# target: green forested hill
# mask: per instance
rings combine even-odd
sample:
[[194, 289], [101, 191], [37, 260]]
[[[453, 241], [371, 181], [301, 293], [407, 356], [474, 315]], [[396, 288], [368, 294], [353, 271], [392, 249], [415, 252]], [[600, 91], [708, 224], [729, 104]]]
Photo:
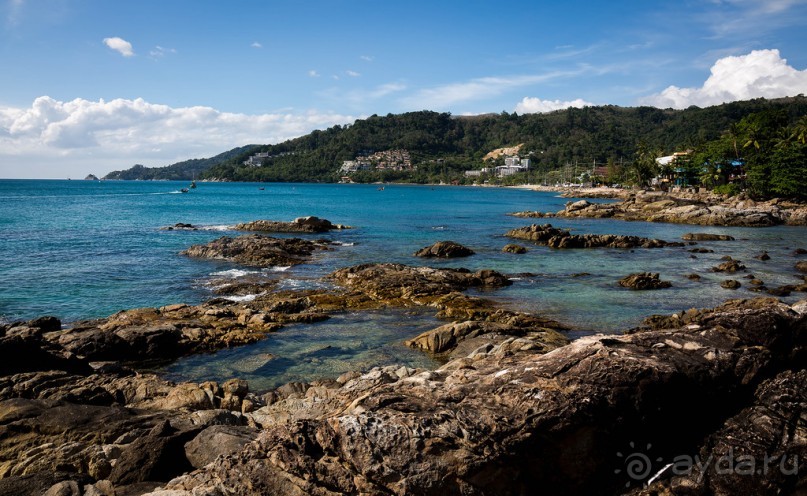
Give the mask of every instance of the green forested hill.
[[218, 164], [237, 156], [250, 153], [258, 145], [248, 145], [233, 149], [210, 158], [202, 159], [191, 159], [163, 167], [148, 167], [138, 164], [127, 170], [110, 172], [103, 178], [114, 180], [189, 180], [200, 177], [203, 172]]
[[[673, 151], [697, 147], [718, 138], [734, 124], [753, 113], [775, 111], [785, 115], [790, 123], [807, 114], [807, 98], [799, 96], [773, 100], [757, 99], [704, 108], [691, 107], [684, 110], [660, 109], [649, 107], [628, 108], [613, 106], [574, 108], [543, 114], [518, 115], [505, 113], [468, 117], [456, 117], [449, 114], [426, 111], [384, 116], [375, 115], [346, 126], [336, 126], [278, 144], [255, 147], [213, 166], [202, 174], [203, 178], [242, 181], [336, 181], [339, 177], [338, 169], [342, 162], [368, 152], [403, 148], [410, 151], [416, 171], [403, 172], [389, 171], [356, 173], [355, 180], [401, 180], [419, 182], [461, 178], [464, 170], [483, 167], [482, 157], [492, 149], [524, 143], [522, 153], [532, 152], [533, 171], [552, 171], [570, 162], [601, 163], [632, 160], [640, 147], [671, 155]], [[247, 158], [258, 151], [268, 153], [270, 157], [257, 167], [242, 165]]]

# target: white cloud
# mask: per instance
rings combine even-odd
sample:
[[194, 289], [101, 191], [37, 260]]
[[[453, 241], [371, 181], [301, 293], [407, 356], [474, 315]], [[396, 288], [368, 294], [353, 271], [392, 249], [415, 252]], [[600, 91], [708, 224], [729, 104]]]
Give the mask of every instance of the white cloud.
[[345, 72], [348, 76], [355, 77], [359, 77], [360, 75], [360, 73], [350, 70], [345, 71]]
[[372, 62], [374, 59], [374, 57], [366, 55], [362, 55], [361, 57], [360, 55], [360, 59], [367, 62]]
[[429, 109], [443, 109], [460, 102], [479, 100], [497, 96], [507, 91], [531, 85], [544, 83], [555, 79], [577, 75], [589, 69], [583, 68], [572, 71], [559, 71], [542, 74], [504, 77], [488, 77], [473, 79], [467, 82], [453, 83], [441, 86], [421, 90], [414, 95], [403, 99], [402, 104], [408, 108]]
[[580, 108], [587, 106], [594, 106], [595, 104], [579, 99], [569, 101], [553, 100], [543, 100], [533, 97], [525, 97], [516, 106], [515, 111], [520, 114], [540, 113], [553, 112], [551, 111], [566, 109], [571, 107]]
[[712, 67], [709, 77], [700, 88], [680, 88], [676, 86], [670, 86], [661, 92], [641, 99], [640, 103], [663, 108], [684, 108], [694, 105], [703, 107], [728, 102], [762, 97], [767, 98], [775, 98], [807, 93], [807, 70], [798, 70], [787, 64], [786, 59], [781, 58], [779, 50], [755, 50], [746, 55], [720, 58]]
[[307, 74], [311, 77], [317, 78], [315, 77], [320, 77], [320, 74], [315, 70], [309, 70]]
[[36, 99], [30, 108], [0, 107], [0, 177], [75, 177], [86, 175], [90, 169], [97, 174], [130, 167], [137, 162], [157, 167], [190, 158], [209, 157], [237, 146], [252, 143], [275, 143], [334, 125], [353, 122], [356, 117], [326, 112], [277, 113], [253, 115], [222, 112], [209, 107], [190, 107], [176, 108], [147, 102], [142, 99], [131, 100], [123, 99], [91, 101], [80, 99], [64, 102], [44, 96]]
[[112, 37], [108, 38], [104, 38], [103, 41], [106, 46], [113, 50], [118, 52], [125, 57], [129, 57], [134, 56], [133, 48], [131, 43], [119, 37]]
[[249, 45], [254, 48], [263, 48], [263, 45], [260, 43], [256, 41]]
[[157, 45], [148, 54], [153, 58], [161, 58], [168, 54], [175, 54], [177, 53], [176, 49], [170, 48], [165, 48], [161, 46]]

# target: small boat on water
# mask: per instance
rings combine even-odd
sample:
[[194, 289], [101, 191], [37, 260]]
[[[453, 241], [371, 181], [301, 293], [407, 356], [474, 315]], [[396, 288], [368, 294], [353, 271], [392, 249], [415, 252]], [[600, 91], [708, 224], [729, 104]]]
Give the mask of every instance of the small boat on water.
[[189, 191], [189, 189], [187, 188], [183, 188], [179, 191], [182, 193], [188, 193]]
[[259, 190], [263, 191], [264, 189], [265, 191], [265, 187], [259, 187]]
[[194, 179], [193, 181], [192, 179], [192, 183], [191, 181], [189, 188], [190, 186], [190, 189], [195, 189], [197, 187]]

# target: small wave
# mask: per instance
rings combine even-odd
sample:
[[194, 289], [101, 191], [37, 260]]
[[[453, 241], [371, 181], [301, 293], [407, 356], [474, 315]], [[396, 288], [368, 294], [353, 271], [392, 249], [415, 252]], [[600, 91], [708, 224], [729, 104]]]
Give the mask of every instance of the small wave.
[[284, 272], [290, 269], [293, 266], [276, 266], [269, 269], [272, 272]]
[[338, 246], [345, 246], [350, 247], [348, 246], [353, 246], [356, 244], [353, 242], [347, 242], [335, 241], [331, 244]]
[[199, 230], [214, 231], [226, 231], [233, 230], [235, 226], [227, 225], [212, 225], [210, 226], [199, 226], [198, 228]]
[[434, 230], [438, 230], [443, 231], [441, 230], [445, 230], [448, 228], [445, 226], [433, 226], [432, 229]]
[[255, 300], [256, 298], [265, 294], [267, 294], [264, 292], [257, 294], [240, 295], [224, 296], [222, 298], [230, 301], [237, 302], [247, 302]]
[[260, 274], [260, 271], [254, 271], [239, 269], [230, 269], [228, 270], [211, 273], [211, 276], [228, 277], [233, 278], [237, 278], [242, 277], [253, 274]]

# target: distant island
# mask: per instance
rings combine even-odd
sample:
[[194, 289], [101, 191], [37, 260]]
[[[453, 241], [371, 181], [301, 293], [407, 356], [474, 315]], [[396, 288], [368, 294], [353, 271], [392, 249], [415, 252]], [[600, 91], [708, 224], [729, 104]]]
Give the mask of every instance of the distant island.
[[99, 181], [99, 178], [93, 174], [89, 174], [83, 179], [90, 181]]
[[730, 195], [746, 189], [756, 196], [804, 196], [803, 178], [807, 176], [807, 98], [802, 95], [794, 97], [740, 101], [704, 108], [693, 107], [683, 110], [637, 107], [627, 108], [610, 105], [567, 109], [549, 113], [520, 115], [509, 113], [463, 116], [427, 111], [382, 116], [374, 115], [345, 126], [338, 125], [274, 145], [247, 145], [207, 159], [194, 159], [155, 169], [137, 165], [128, 170], [111, 172], [104, 179], [154, 179], [280, 182], [403, 182], [425, 184], [616, 184], [620, 185], [702, 187]]
[[218, 164], [222, 163], [234, 157], [240, 156], [246, 153], [251, 153], [260, 147], [257, 145], [245, 145], [222, 153], [210, 158], [190, 159], [163, 167], [147, 167], [141, 164], [137, 164], [127, 170], [110, 172], [103, 178], [109, 180], [192, 180], [200, 177], [203, 172]]

